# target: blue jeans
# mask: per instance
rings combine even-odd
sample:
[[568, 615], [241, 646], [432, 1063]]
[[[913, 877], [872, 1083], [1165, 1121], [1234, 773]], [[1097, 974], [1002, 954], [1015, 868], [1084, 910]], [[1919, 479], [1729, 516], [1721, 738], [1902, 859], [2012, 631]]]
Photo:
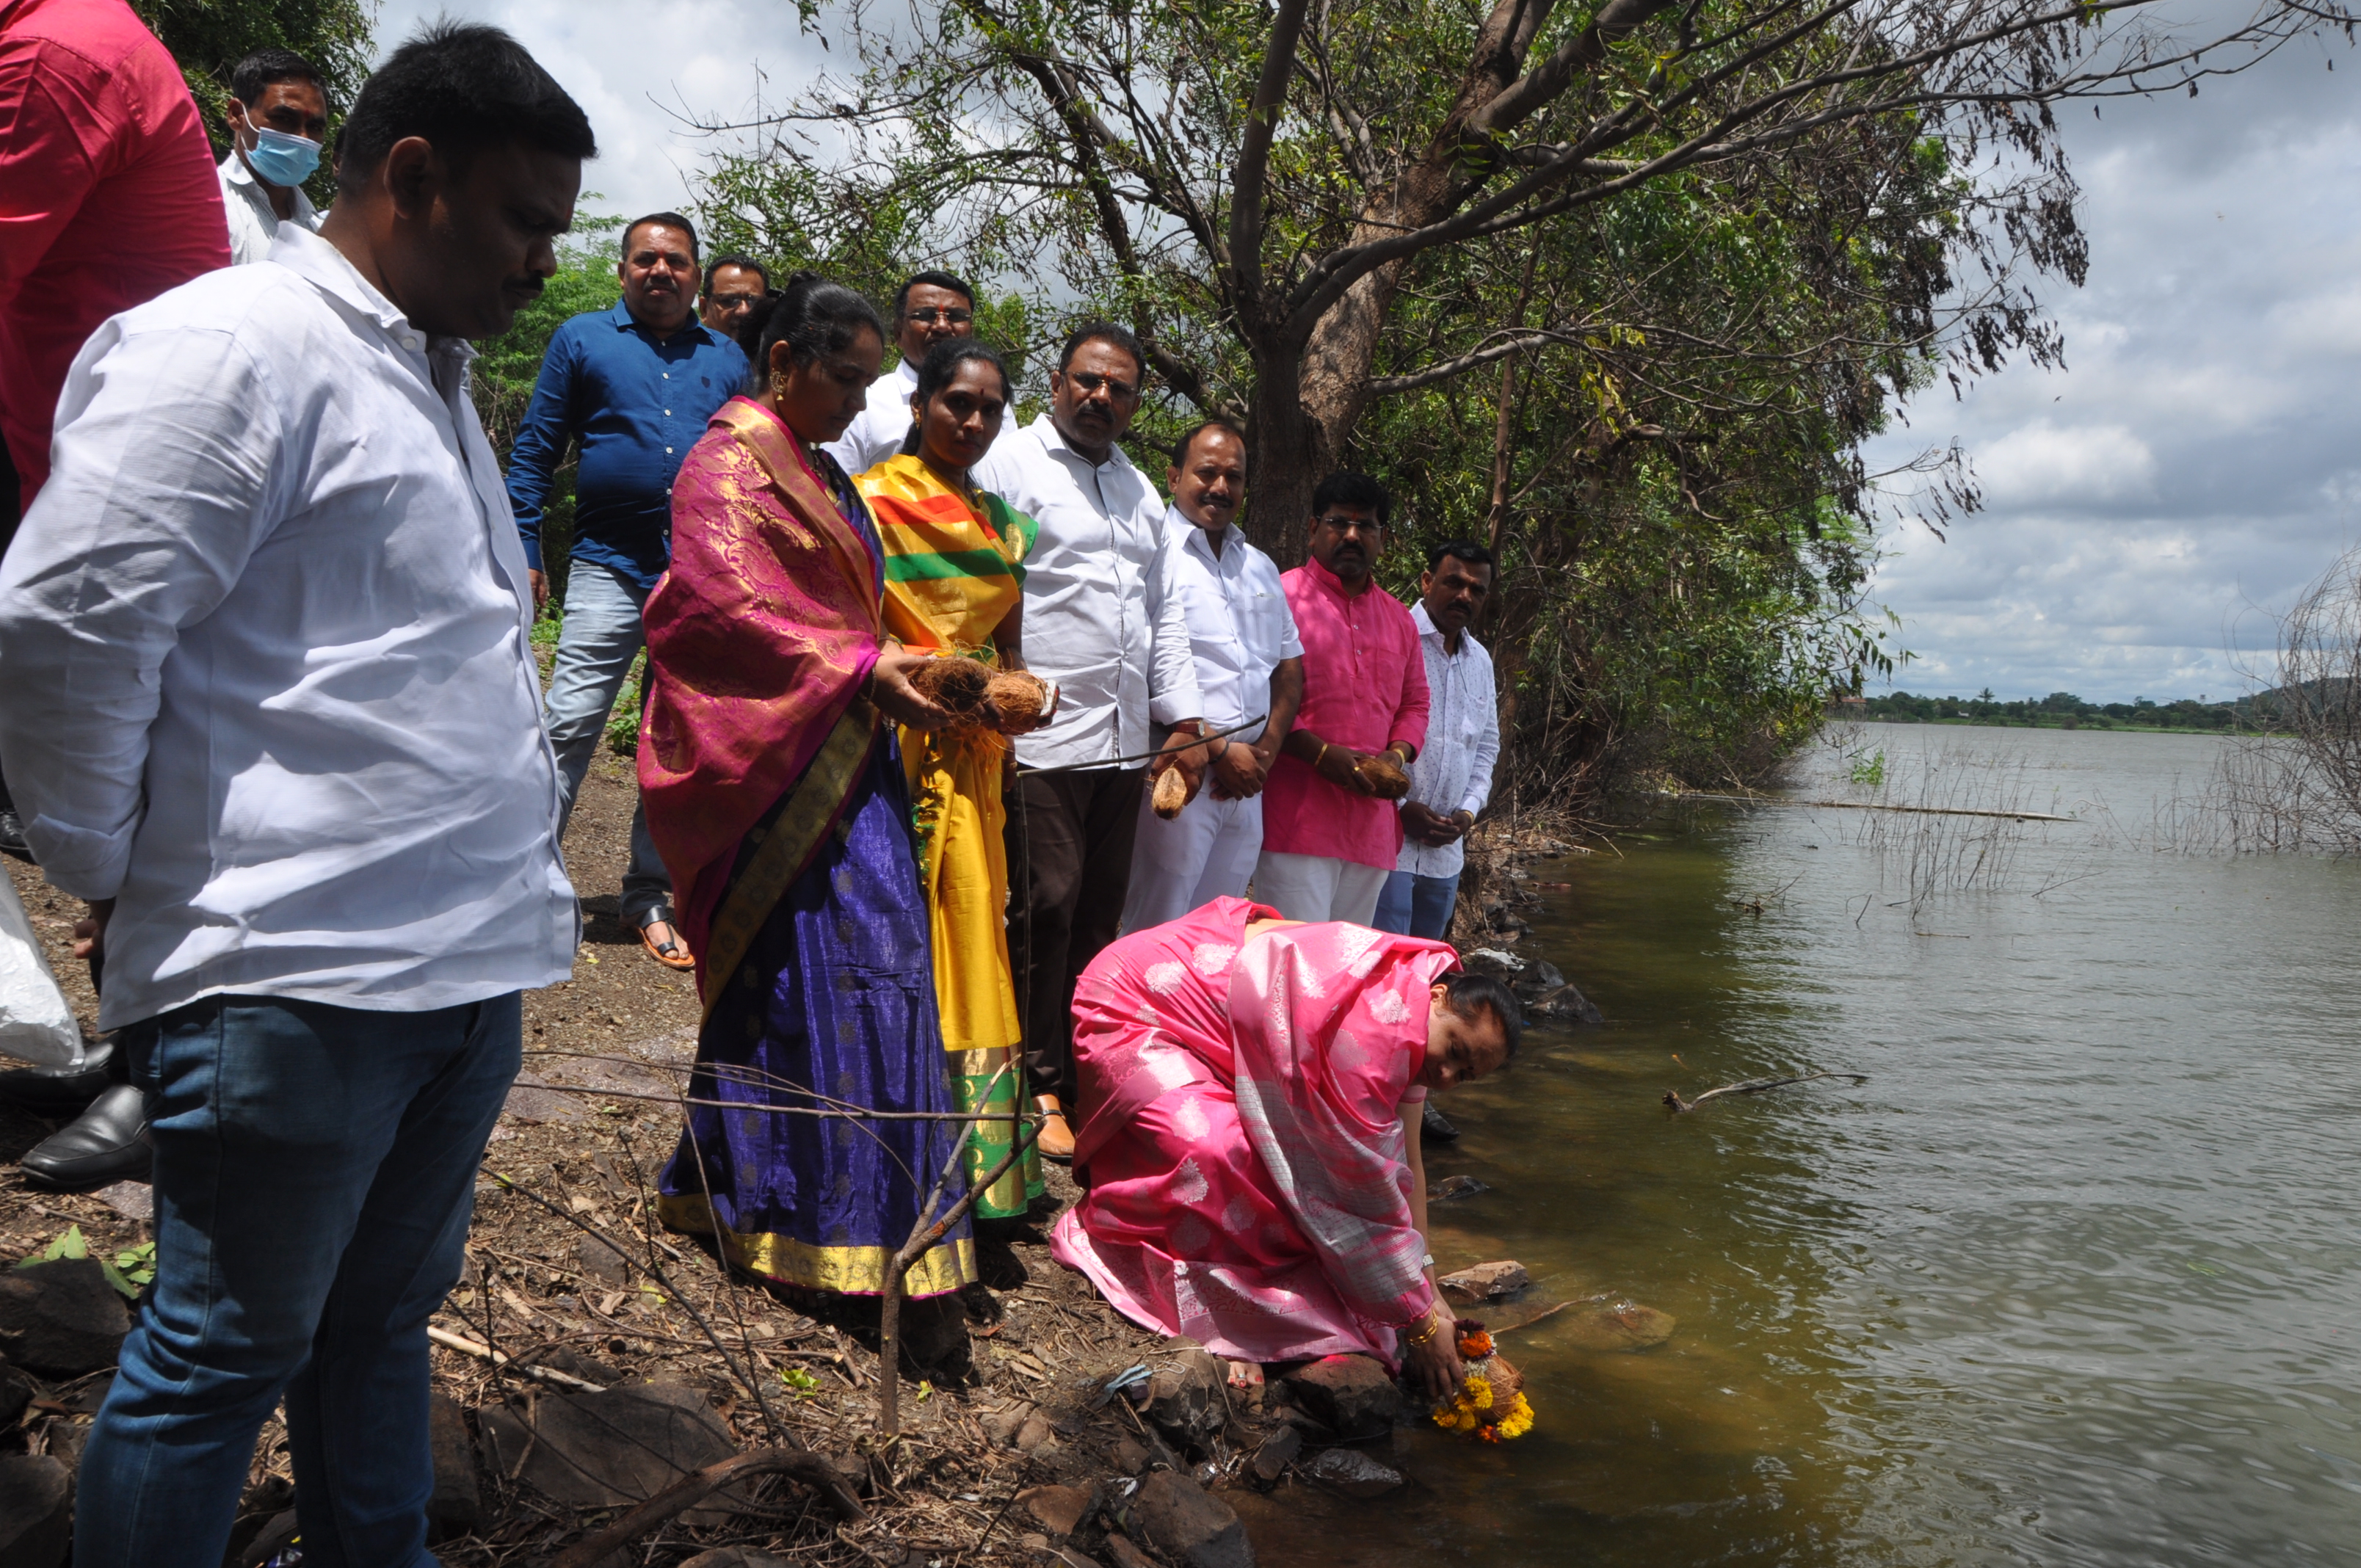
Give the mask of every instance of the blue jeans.
[[459, 1277], [479, 1160], [521, 1059], [521, 999], [515, 993], [425, 1013], [372, 1012], [254, 995], [205, 998], [135, 1031], [134, 1074], [151, 1098], [158, 1269], [81, 1461], [75, 1534], [75, 1568], [219, 1568], [261, 1424], [283, 1395], [305, 1562], [319, 1568], [431, 1568], [424, 1509], [430, 1496], [428, 1321]]
[[[577, 560], [570, 565], [559, 643], [544, 706], [544, 720], [558, 766], [560, 791], [559, 835], [562, 839], [583, 780], [605, 734], [616, 700], [643, 644], [642, 611], [647, 592], [606, 565]], [[635, 806], [631, 831], [631, 853], [621, 889], [620, 916], [626, 927], [636, 930], [646, 912], [670, 903], [670, 882], [647, 826], [643, 804]]]
[[1444, 939], [1454, 913], [1460, 873], [1444, 877], [1429, 877], [1398, 870], [1389, 875], [1371, 924], [1377, 930], [1433, 939]]

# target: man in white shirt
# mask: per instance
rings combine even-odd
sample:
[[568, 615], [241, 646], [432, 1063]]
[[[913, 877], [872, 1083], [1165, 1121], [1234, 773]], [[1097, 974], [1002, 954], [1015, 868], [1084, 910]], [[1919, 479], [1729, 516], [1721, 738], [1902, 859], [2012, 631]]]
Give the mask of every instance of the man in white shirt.
[[1265, 723], [1210, 742], [1211, 773], [1206, 788], [1170, 822], [1156, 817], [1148, 802], [1142, 802], [1122, 928], [1128, 933], [1177, 919], [1215, 898], [1245, 894], [1261, 847], [1261, 792], [1272, 762], [1291, 724], [1303, 690], [1302, 650], [1275, 563], [1231, 525], [1245, 494], [1246, 449], [1242, 433], [1233, 422], [1217, 417], [1184, 436], [1166, 479], [1172, 498], [1156, 571], [1160, 595], [1182, 607], [1205, 727], [1215, 734], [1264, 717]]
[[[855, 477], [900, 452], [913, 422], [911, 400], [916, 391], [917, 372], [928, 350], [938, 342], [973, 335], [974, 293], [969, 283], [945, 271], [925, 270], [906, 278], [896, 292], [891, 320], [899, 357], [895, 367], [869, 385], [866, 406], [838, 440], [825, 446], [850, 476]], [[1006, 410], [1003, 411], [1002, 437], [1012, 429]]]
[[251, 53], [234, 69], [226, 112], [234, 146], [218, 166], [234, 266], [258, 262], [267, 256], [283, 222], [317, 233], [321, 220], [301, 186], [318, 166], [327, 128], [328, 106], [321, 73], [301, 56], [280, 48]]
[[566, 979], [579, 938], [574, 900], [555, 849], [556, 769], [540, 724], [526, 566], [496, 463], [467, 395], [468, 340], [500, 334], [552, 274], [594, 137], [581, 110], [507, 34], [443, 23], [398, 49], [365, 86], [342, 132], [338, 201], [319, 236], [288, 225], [266, 263], [206, 274], [104, 323], [76, 358], [59, 406], [50, 477], [0, 569], [0, 663], [11, 675], [0, 746], [49, 880], [91, 904], [82, 946], [104, 945], [99, 1025], [122, 1029], [151, 1113], [158, 1267], [80, 1463], [74, 1548], [80, 1568], [211, 1568], [222, 1560], [260, 1424], [283, 1399], [305, 1554], [334, 1563], [426, 1563], [428, 1321], [459, 1276], [478, 1165], [521, 1058], [521, 991]]
[[1464, 864], [1464, 839], [1488, 800], [1499, 741], [1494, 669], [1488, 651], [1467, 629], [1493, 586], [1495, 557], [1486, 545], [1462, 539], [1432, 549], [1412, 620], [1419, 631], [1430, 700], [1426, 744], [1411, 766], [1411, 790], [1399, 807], [1405, 842], [1380, 896], [1372, 924], [1379, 930], [1436, 939], [1447, 936]]
[[[1028, 1076], [1039, 1107], [1051, 1113], [1038, 1142], [1046, 1157], [1067, 1157], [1074, 1146], [1061, 1108], [1074, 1099], [1071, 1013], [1075, 977], [1120, 931], [1148, 756], [1167, 741], [1202, 734], [1189, 633], [1179, 603], [1162, 597], [1153, 573], [1163, 533], [1163, 500], [1117, 444], [1140, 404], [1145, 357], [1132, 334], [1110, 322], [1080, 326], [1067, 338], [1050, 382], [1051, 410], [997, 440], [971, 478], [1035, 521], [1039, 532], [1026, 563], [1022, 635], [1027, 667], [1060, 687], [1060, 707], [1049, 728], [1015, 742], [1018, 763], [1049, 774], [1021, 774], [1007, 801], [1006, 843], [1012, 877], [1010, 942]], [[1203, 747], [1166, 745], [1152, 771], [1178, 765], [1192, 795], [1203, 765]]]

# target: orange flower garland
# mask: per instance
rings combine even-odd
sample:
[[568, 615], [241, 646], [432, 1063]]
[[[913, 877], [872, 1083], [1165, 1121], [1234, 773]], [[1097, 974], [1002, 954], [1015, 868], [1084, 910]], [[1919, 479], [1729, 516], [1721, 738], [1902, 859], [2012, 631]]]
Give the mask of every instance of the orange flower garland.
[[1533, 1427], [1534, 1414], [1522, 1390], [1522, 1375], [1497, 1354], [1490, 1335], [1478, 1327], [1458, 1338], [1459, 1354], [1471, 1364], [1460, 1391], [1436, 1405], [1431, 1419], [1445, 1431], [1469, 1433], [1483, 1442], [1496, 1443], [1521, 1437]]

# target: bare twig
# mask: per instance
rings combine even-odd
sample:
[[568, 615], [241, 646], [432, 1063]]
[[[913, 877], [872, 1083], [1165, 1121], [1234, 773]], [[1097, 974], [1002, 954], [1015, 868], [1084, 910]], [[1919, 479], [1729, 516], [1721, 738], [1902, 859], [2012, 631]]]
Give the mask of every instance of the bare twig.
[[820, 1494], [841, 1519], [849, 1523], [866, 1523], [870, 1514], [846, 1486], [843, 1478], [823, 1457], [804, 1449], [767, 1448], [749, 1451], [690, 1474], [605, 1528], [579, 1541], [552, 1561], [548, 1568], [589, 1568], [718, 1491], [742, 1480], [767, 1475], [785, 1475]]
[[1857, 1083], [1865, 1082], [1868, 1075], [1837, 1071], [1823, 1071], [1793, 1077], [1750, 1080], [1720, 1087], [1704, 1092], [1692, 1101], [1682, 1099], [1676, 1091], [1667, 1091], [1661, 1102], [1681, 1113], [1690, 1112], [1710, 1100], [1723, 1095], [1753, 1094], [1778, 1088], [1833, 1078], [1848, 1079]]

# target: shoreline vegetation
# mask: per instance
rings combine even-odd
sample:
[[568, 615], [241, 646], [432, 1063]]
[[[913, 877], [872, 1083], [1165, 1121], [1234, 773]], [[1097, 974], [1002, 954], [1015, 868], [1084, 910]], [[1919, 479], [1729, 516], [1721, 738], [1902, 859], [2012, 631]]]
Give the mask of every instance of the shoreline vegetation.
[[1899, 690], [1873, 696], [1840, 698], [1828, 706], [1828, 720], [2061, 729], [2087, 729], [2171, 733], [2230, 733], [2260, 728], [2267, 712], [2254, 697], [2220, 701], [2184, 698], [2162, 704], [2142, 696], [2130, 703], [2093, 704], [2064, 691], [2039, 699], [1996, 700], [1988, 688], [1972, 697], [1924, 696]]

